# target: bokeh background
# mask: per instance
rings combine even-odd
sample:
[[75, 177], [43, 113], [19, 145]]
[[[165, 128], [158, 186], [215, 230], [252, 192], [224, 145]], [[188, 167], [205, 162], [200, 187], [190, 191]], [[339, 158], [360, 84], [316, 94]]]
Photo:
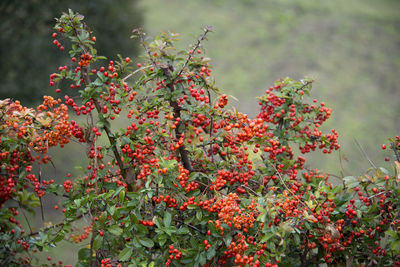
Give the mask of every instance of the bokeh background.
[[[132, 29], [142, 27], [151, 37], [162, 31], [171, 31], [181, 33], [180, 48], [185, 49], [189, 47], [205, 25], [212, 25], [214, 30], [203, 48], [207, 56], [211, 58], [216, 85], [224, 92], [235, 97], [229, 101], [240, 110], [254, 116], [258, 108], [256, 97], [262, 94], [274, 81], [288, 76], [297, 79], [308, 77], [315, 79], [312, 97], [324, 102], [333, 109], [333, 115], [324, 129], [336, 128], [340, 135], [341, 151], [325, 157], [311, 156], [308, 161], [309, 167], [316, 167], [334, 174], [357, 175], [371, 167], [356, 144], [356, 139], [371, 159], [378, 165], [390, 168], [388, 163], [383, 160], [390, 152], [380, 150], [380, 144], [385, 143], [386, 138], [400, 133], [400, 0], [337, 0], [333, 1], [305, 0], [112, 0], [85, 1], [2, 0], [0, 4], [0, 99], [9, 98], [20, 99], [23, 105], [33, 106], [39, 103], [43, 94], [55, 95], [54, 88], [49, 87], [48, 75], [68, 62], [66, 53], [62, 55], [51, 42], [51, 35], [55, 17], [70, 8], [85, 15], [87, 23], [96, 34], [99, 46], [98, 52], [113, 60], [118, 53], [140, 62], [140, 49], [137, 43], [129, 38]], [[66, 150], [54, 150], [55, 166], [65, 166], [57, 169], [58, 179], [63, 180], [66, 172], [78, 173], [82, 160], [77, 151], [82, 150], [78, 145], [72, 145]], [[77, 260], [68, 255], [68, 250], [77, 246], [69, 246], [58, 253], [66, 262], [72, 264]], [[46, 209], [47, 217], [55, 218], [58, 214]]]

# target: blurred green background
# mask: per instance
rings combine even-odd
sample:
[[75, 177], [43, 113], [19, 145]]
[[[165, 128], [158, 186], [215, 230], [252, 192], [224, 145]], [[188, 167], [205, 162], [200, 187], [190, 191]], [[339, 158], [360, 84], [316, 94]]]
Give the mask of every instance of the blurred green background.
[[[354, 140], [359, 142], [369, 156], [378, 166], [390, 167], [383, 160], [385, 156], [392, 156], [389, 151], [382, 151], [379, 146], [389, 137], [400, 133], [399, 119], [400, 115], [400, 0], [340, 0], [330, 1], [308, 0], [121, 0], [81, 1], [3, 0], [0, 4], [0, 69], [2, 76], [0, 87], [0, 98], [11, 97], [22, 100], [23, 105], [33, 105], [39, 102], [42, 94], [54, 94], [48, 83], [48, 75], [57, 70], [58, 66], [68, 62], [51, 43], [53, 19], [69, 7], [85, 15], [87, 23], [96, 34], [100, 53], [112, 59], [118, 53], [138, 60], [138, 44], [128, 38], [133, 28], [144, 27], [151, 37], [162, 31], [174, 31], [182, 34], [180, 48], [186, 49], [201, 32], [201, 26], [212, 25], [214, 30], [203, 48], [207, 56], [212, 58], [213, 74], [217, 86], [227, 94], [235, 96], [238, 100], [231, 99], [231, 104], [240, 110], [254, 116], [259, 108], [255, 97], [262, 94], [275, 80], [289, 76], [298, 80], [306, 76], [316, 79], [312, 96], [325, 103], [333, 109], [333, 115], [324, 129], [336, 128], [340, 135], [341, 151], [324, 157], [318, 155], [309, 157], [308, 164], [336, 174], [341, 173], [358, 175], [370, 167]], [[75, 155], [80, 148], [73, 144], [68, 150], [56, 150], [54, 157], [56, 162], [63, 163], [64, 169], [58, 169], [63, 180], [67, 171], [74, 172], [71, 166], [79, 165], [80, 159]], [[74, 263], [74, 258], [68, 258], [67, 262]]]
[[[200, 33], [200, 27], [207, 24], [213, 26], [214, 30], [205, 46], [207, 55], [212, 58], [216, 83], [222, 89], [238, 98], [239, 102], [231, 101], [241, 110], [252, 115], [256, 114], [258, 107], [255, 97], [262, 94], [275, 80], [289, 76], [298, 79], [308, 76], [316, 80], [312, 96], [333, 108], [333, 114], [325, 129], [335, 128], [340, 133], [341, 154], [345, 171], [357, 174], [369, 167], [368, 162], [362, 155], [354, 140], [356, 139], [376, 164], [383, 163], [384, 153], [380, 151], [379, 146], [388, 137], [399, 133], [400, 101], [400, 86], [398, 81], [400, 74], [400, 1], [386, 0], [343, 0], [327, 1], [305, 0], [223, 0], [193, 1], [179, 0], [171, 1], [147, 0], [141, 2], [145, 16], [145, 27], [153, 35], [162, 30], [171, 30], [181, 33], [184, 43], [191, 43], [191, 35]], [[339, 167], [339, 152], [327, 157], [311, 157], [309, 164], [338, 174]]]

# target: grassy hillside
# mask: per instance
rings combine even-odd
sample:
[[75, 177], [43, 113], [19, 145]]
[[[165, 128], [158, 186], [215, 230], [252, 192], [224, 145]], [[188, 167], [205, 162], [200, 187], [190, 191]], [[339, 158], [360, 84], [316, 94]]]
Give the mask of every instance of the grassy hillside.
[[[355, 144], [354, 139], [358, 140], [374, 161], [382, 161], [383, 155], [378, 146], [386, 137], [399, 133], [400, 127], [396, 120], [400, 115], [399, 100], [400, 86], [397, 80], [400, 75], [400, 1], [346, 0], [327, 1], [305, 0], [272, 0], [268, 1], [244, 0], [205, 0], [201, 1], [183, 0], [147, 0], [141, 2], [145, 12], [145, 28], [153, 37], [160, 31], [172, 31], [182, 33], [183, 48], [193, 41], [192, 35], [197, 35], [203, 25], [212, 25], [214, 30], [205, 46], [206, 54], [212, 58], [217, 85], [226, 92], [237, 97], [240, 103], [232, 103], [249, 114], [255, 114], [257, 105], [255, 97], [263, 93], [265, 89], [277, 79], [288, 76], [295, 78], [307, 76], [315, 78], [314, 96], [334, 109], [332, 119], [327, 127], [336, 128], [341, 135], [342, 155], [350, 160], [344, 162], [345, 169], [358, 172], [368, 168], [368, 164]], [[315, 165], [337, 171], [339, 164], [337, 153], [328, 160], [311, 159]]]

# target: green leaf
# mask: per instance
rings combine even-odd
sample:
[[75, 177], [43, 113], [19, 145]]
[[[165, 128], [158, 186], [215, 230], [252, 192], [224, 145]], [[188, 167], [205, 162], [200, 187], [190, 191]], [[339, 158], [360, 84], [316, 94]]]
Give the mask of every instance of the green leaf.
[[224, 236], [223, 239], [225, 243], [225, 244], [227, 247], [231, 244], [232, 240], [232, 236], [228, 235], [229, 236]]
[[345, 185], [349, 188], [353, 188], [359, 185], [359, 181], [356, 177], [352, 176], [348, 176], [343, 178]]
[[[56, 242], [60, 242], [62, 239], [63, 241], [63, 239], [65, 235], [62, 231], [61, 233], [59, 233], [53, 241]], [[18, 227], [17, 229], [19, 229]]]
[[396, 251], [400, 251], [400, 239], [399, 239], [397, 240], [396, 240], [392, 243], [391, 250]]
[[274, 236], [274, 233], [270, 232], [268, 233], [267, 233], [262, 237], [260, 241], [261, 243], [265, 243], [266, 242]]
[[213, 247], [207, 251], [207, 259], [209, 260], [213, 258], [216, 254], [216, 249], [213, 245]]
[[185, 234], [189, 233], [189, 229], [185, 226], [181, 226], [183, 227], [179, 228], [177, 232], [175, 233], [180, 234]]
[[199, 262], [202, 267], [206, 262], [206, 255], [203, 253], [201, 253], [199, 258]]
[[98, 250], [102, 245], [103, 241], [103, 237], [99, 235], [97, 235], [94, 240], [93, 244], [93, 248], [94, 250]]
[[118, 236], [122, 234], [123, 233], [123, 229], [116, 225], [112, 225], [112, 226], [108, 228], [108, 231], [114, 235], [117, 235]]
[[125, 196], [125, 190], [121, 190], [121, 192], [119, 194], [119, 200], [122, 204], [124, 202]]
[[97, 71], [97, 74], [101, 81], [104, 82], [106, 81], [106, 79], [104, 75], [104, 73], [103, 73], [99, 71], [98, 73]]
[[167, 210], [164, 215], [163, 222], [166, 227], [169, 227], [171, 225], [172, 217], [171, 215]]
[[121, 261], [126, 261], [131, 257], [132, 253], [132, 248], [128, 247], [126, 247], [119, 253], [118, 258]]
[[115, 206], [111, 206], [110, 208], [109, 206], [109, 212], [111, 216], [113, 216], [116, 209], [116, 207]]
[[133, 243], [134, 247], [139, 248], [141, 248], [142, 247], [139, 242], [139, 238], [137, 236], [133, 239]]
[[78, 257], [79, 261], [86, 261], [90, 259], [90, 249], [86, 248], [83, 248], [78, 251]]
[[163, 234], [161, 234], [158, 238], [158, 242], [161, 247], [166, 243], [167, 239], [167, 235]]
[[196, 214], [196, 218], [200, 221], [202, 218], [202, 211], [201, 210], [197, 210]]
[[391, 230], [387, 230], [385, 233], [391, 237], [395, 239], [397, 239], [398, 236], [396, 232]]
[[99, 219], [99, 221], [103, 224], [104, 224], [107, 218], [107, 212], [103, 212]]
[[149, 238], [145, 237], [143, 237], [139, 239], [139, 241], [142, 245], [146, 247], [151, 248], [154, 246], [154, 242]]

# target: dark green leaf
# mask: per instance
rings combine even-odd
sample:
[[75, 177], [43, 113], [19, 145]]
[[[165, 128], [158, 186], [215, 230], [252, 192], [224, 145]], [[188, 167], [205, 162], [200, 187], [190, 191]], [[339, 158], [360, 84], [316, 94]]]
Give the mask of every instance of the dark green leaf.
[[118, 236], [122, 234], [123, 232], [122, 228], [120, 228], [120, 227], [116, 225], [112, 225], [112, 226], [108, 228], [108, 231], [114, 235], [117, 235]]
[[171, 224], [172, 217], [170, 213], [167, 210], [164, 215], [163, 222], [166, 227], [169, 227]]
[[121, 261], [126, 261], [131, 257], [132, 253], [132, 248], [128, 247], [126, 247], [119, 253], [118, 258]]
[[79, 261], [86, 261], [90, 259], [90, 249], [86, 248], [83, 248], [78, 251], [78, 257]]
[[149, 238], [145, 237], [143, 237], [139, 239], [139, 241], [142, 245], [146, 247], [151, 248], [154, 246], [154, 242]]
[[103, 241], [103, 237], [99, 235], [97, 235], [94, 240], [93, 244], [93, 248], [94, 250], [98, 250], [102, 245]]

